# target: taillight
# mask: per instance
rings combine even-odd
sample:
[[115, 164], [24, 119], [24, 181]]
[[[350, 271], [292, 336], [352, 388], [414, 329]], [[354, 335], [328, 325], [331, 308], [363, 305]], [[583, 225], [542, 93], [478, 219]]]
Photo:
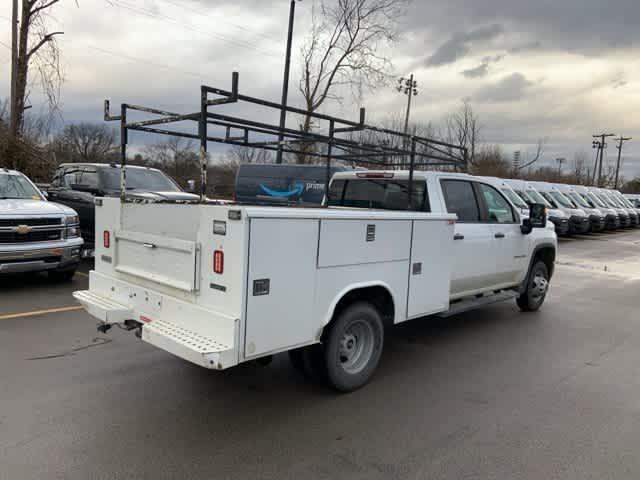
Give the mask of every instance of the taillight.
[[103, 233], [103, 242], [104, 248], [110, 248], [110, 232], [105, 230]]
[[213, 259], [213, 269], [214, 273], [218, 274], [222, 274], [224, 270], [224, 255], [223, 251], [219, 250], [215, 250], [214, 252]]

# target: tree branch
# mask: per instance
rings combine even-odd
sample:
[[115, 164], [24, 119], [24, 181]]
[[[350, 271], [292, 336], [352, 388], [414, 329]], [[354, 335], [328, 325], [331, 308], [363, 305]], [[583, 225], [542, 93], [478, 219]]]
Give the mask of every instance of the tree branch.
[[30, 15], [32, 19], [38, 12], [39, 12], [59, 2], [61, 0], [50, 0], [49, 2], [42, 5], [36, 8], [32, 9], [31, 8], [31, 7], [36, 6], [35, 5], [38, 0], [35, 0], [31, 3], [30, 8]]
[[30, 49], [26, 56], [27, 60], [31, 58], [31, 56], [37, 52], [43, 45], [52, 40], [55, 35], [61, 35], [65, 33], [60, 31], [58, 32], [54, 32], [44, 35], [41, 39], [34, 47]]

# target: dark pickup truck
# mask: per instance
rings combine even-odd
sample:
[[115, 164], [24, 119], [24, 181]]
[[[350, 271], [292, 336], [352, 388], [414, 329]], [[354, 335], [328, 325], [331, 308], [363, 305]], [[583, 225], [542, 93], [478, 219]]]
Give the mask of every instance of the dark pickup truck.
[[[80, 218], [80, 227], [82, 236], [89, 251], [93, 249], [95, 238], [95, 209], [94, 198], [99, 197], [112, 197], [120, 195], [120, 182], [121, 170], [120, 165], [110, 164], [82, 163], [60, 164], [55, 173], [48, 191], [49, 198], [53, 201], [69, 206], [77, 212]], [[127, 166], [127, 197], [133, 200], [156, 201], [179, 201], [190, 202], [199, 200], [198, 195], [184, 192], [176, 182], [160, 170], [145, 167]]]

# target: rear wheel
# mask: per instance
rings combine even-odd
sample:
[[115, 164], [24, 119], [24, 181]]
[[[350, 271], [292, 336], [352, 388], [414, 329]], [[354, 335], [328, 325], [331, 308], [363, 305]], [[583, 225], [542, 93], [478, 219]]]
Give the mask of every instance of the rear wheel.
[[384, 340], [384, 327], [380, 312], [372, 305], [365, 302], [358, 302], [346, 308], [331, 325], [323, 341], [324, 361], [328, 383], [334, 388], [343, 392], [349, 392], [364, 386], [372, 377], [378, 365], [381, 356]]
[[527, 282], [526, 290], [517, 298], [517, 304], [522, 311], [537, 311], [542, 305], [546, 297], [549, 285], [549, 276], [546, 264], [539, 259], [533, 266], [529, 275]]

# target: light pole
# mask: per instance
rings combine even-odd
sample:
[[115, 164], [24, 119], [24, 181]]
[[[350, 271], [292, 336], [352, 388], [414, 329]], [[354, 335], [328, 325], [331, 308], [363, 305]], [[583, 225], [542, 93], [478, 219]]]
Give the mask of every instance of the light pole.
[[405, 121], [404, 126], [403, 149], [407, 150], [407, 137], [409, 122], [411, 105], [412, 101], [412, 97], [418, 95], [417, 83], [414, 79], [414, 75], [412, 74], [407, 78], [402, 77], [398, 80], [398, 84], [396, 88], [398, 92], [405, 94], [408, 97], [406, 110]]
[[276, 158], [276, 164], [282, 164], [284, 133], [283, 131], [286, 124], [286, 110], [288, 97], [289, 79], [292, 40], [295, 11], [295, 3], [302, 0], [291, 0], [289, 14], [289, 20], [287, 40], [285, 60], [284, 75], [282, 91], [282, 96], [279, 128], [278, 145], [279, 145]]
[[617, 190], [618, 186], [619, 176], [619, 172], [621, 164], [621, 155], [623, 144], [624, 142], [632, 140], [632, 138], [630, 137], [623, 137], [621, 136], [615, 140], [619, 142], [619, 143], [617, 147], [618, 151], [618, 156], [617, 161], [615, 178], [614, 189]]

